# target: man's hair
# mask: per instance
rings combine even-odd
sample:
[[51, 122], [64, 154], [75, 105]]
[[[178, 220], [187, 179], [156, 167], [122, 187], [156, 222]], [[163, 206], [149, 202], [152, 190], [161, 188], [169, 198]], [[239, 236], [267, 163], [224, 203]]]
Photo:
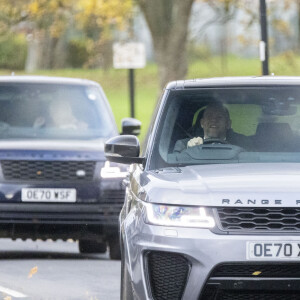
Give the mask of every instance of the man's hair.
[[209, 104], [208, 104], [205, 109], [203, 113], [203, 118], [205, 114], [205, 112], [209, 109], [218, 109], [222, 110], [227, 118], [230, 119], [230, 115], [228, 109], [222, 104], [224, 103], [218, 102], [214, 102]]

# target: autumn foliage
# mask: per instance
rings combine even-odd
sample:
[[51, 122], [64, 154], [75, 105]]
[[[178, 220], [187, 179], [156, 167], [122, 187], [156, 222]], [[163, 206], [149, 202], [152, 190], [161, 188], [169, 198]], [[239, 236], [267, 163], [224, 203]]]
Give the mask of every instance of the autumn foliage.
[[[66, 39], [70, 38], [70, 32], [74, 34], [74, 32], [85, 41], [87, 52], [91, 55], [95, 52], [99, 52], [99, 48], [110, 40], [114, 30], [125, 30], [132, 14], [132, 0], [9, 0], [0, 0], [0, 35], [4, 35], [8, 32], [24, 34], [29, 42], [34, 41], [39, 45], [39, 48], [45, 47], [46, 49], [40, 49], [39, 54], [35, 55], [37, 67], [43, 66], [38, 60], [38, 56], [47, 57], [47, 49], [52, 48], [50, 53], [55, 53], [58, 42], [62, 39]], [[29, 47], [28, 51], [32, 51]], [[47, 60], [51, 61], [51, 57]]]

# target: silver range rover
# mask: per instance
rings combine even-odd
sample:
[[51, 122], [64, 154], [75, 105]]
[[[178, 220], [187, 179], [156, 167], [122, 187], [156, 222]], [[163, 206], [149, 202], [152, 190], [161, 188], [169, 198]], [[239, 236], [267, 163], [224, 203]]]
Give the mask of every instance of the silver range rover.
[[300, 77], [238, 77], [234, 78], [219, 78], [172, 82], [167, 85], [160, 101], [141, 155], [139, 141], [135, 136], [125, 135], [112, 138], [105, 145], [106, 158], [113, 162], [131, 164], [129, 176], [124, 182], [126, 186], [126, 199], [119, 218], [122, 259], [121, 299], [187, 300], [205, 300], [300, 299]]

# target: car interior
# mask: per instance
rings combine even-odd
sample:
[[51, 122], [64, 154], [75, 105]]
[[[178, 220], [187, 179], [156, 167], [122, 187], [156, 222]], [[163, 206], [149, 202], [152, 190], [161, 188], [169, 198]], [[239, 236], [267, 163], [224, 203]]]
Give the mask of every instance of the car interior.
[[[233, 132], [245, 136], [251, 146], [240, 149], [232, 148], [236, 157], [241, 152], [247, 152], [248, 157], [254, 157], [251, 153], [255, 153], [265, 156], [263, 153], [274, 153], [273, 158], [278, 153], [295, 153], [300, 152], [300, 125], [299, 121], [300, 107], [300, 99], [296, 99], [293, 95], [287, 96], [284, 92], [278, 98], [274, 98], [274, 90], [270, 95], [269, 91], [251, 91], [248, 93], [235, 95], [235, 91], [227, 91], [221, 95], [210, 91], [198, 93], [194, 91], [190, 94], [185, 91], [182, 95], [178, 92], [170, 102], [170, 106], [162, 119], [160, 135], [160, 140], [157, 145], [160, 156], [156, 161], [167, 162], [171, 162], [180, 161], [183, 156], [175, 155], [174, 148], [177, 142], [183, 140], [188, 140], [194, 137], [203, 137], [203, 130], [200, 125], [200, 121], [203, 116], [203, 112], [208, 104], [214, 102], [222, 102], [224, 106], [228, 109], [232, 125]], [[194, 160], [197, 151], [193, 149], [193, 154], [189, 153], [189, 159]], [[200, 153], [206, 145], [202, 145], [198, 147], [198, 154], [200, 159]], [[246, 153], [241, 153], [240, 157], [245, 157]], [[206, 155], [208, 160], [214, 158]], [[255, 159], [260, 160], [256, 154]]]
[[50, 117], [50, 107], [52, 103], [68, 102], [71, 108], [73, 117], [81, 124], [85, 124], [84, 128], [80, 128], [80, 130], [67, 130], [61, 131], [61, 135], [64, 135], [64, 131], [68, 131], [68, 134], [73, 135], [72, 131], [76, 134], [84, 133], [86, 137], [86, 129], [93, 135], [101, 134], [108, 131], [106, 128], [110, 126], [108, 117], [106, 113], [106, 108], [100, 99], [89, 98], [84, 88], [67, 88], [69, 92], [65, 92], [66, 87], [58, 88], [45, 85], [41, 86], [20, 85], [18, 86], [0, 86], [0, 138], [14, 138], [20, 136], [47, 136], [48, 133], [55, 136], [57, 130], [52, 114]]

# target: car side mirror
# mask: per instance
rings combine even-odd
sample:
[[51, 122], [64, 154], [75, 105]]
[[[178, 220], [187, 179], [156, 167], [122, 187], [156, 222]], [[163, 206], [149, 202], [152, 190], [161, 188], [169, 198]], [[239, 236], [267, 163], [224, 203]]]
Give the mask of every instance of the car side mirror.
[[139, 141], [137, 137], [133, 135], [121, 135], [109, 139], [105, 144], [105, 155], [107, 159], [112, 162], [122, 163], [126, 164], [139, 163], [139, 164], [144, 162], [144, 158], [139, 157], [140, 151], [140, 145]]
[[121, 120], [122, 124], [122, 135], [134, 135], [136, 136], [140, 134], [141, 127], [141, 123], [139, 120], [132, 118], [125, 118]]

